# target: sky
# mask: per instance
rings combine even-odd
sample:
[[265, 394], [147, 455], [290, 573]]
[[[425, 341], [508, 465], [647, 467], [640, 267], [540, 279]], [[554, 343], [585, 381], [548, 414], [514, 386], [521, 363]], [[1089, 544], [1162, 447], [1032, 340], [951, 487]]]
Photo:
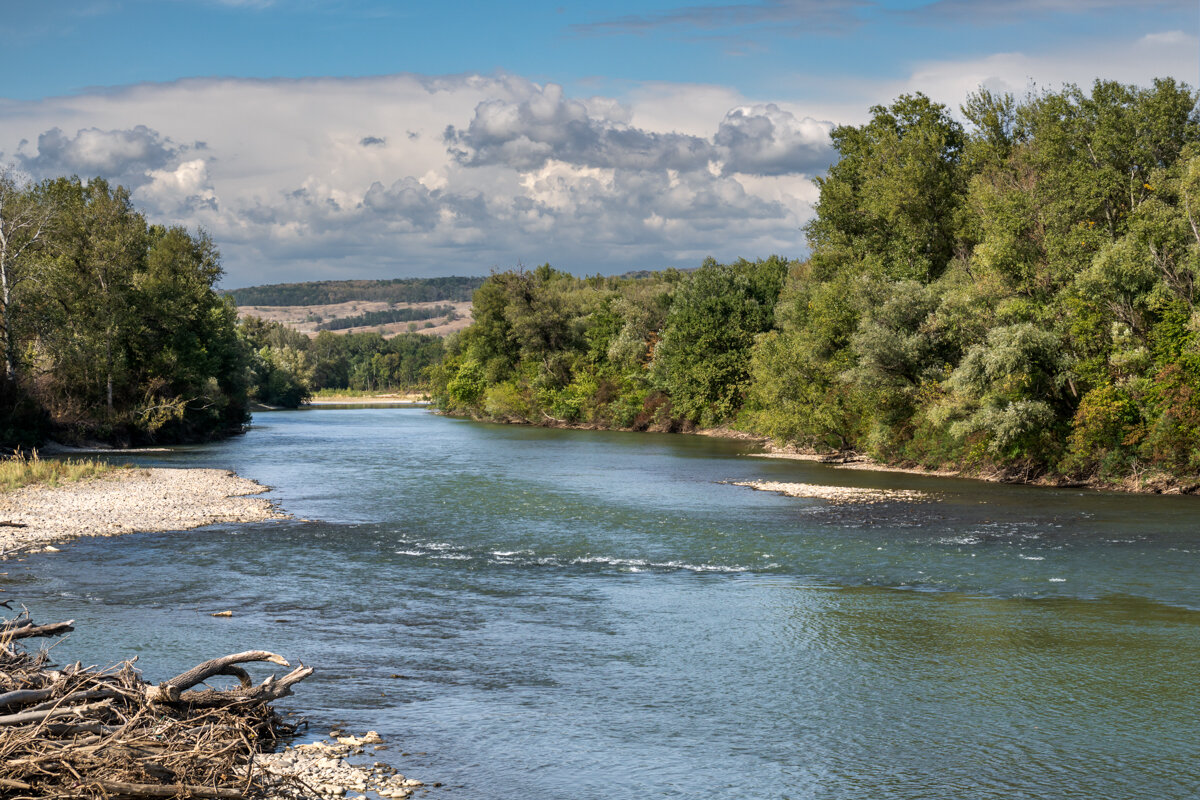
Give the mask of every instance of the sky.
[[817, 178], [837, 159], [828, 135], [834, 126], [866, 122], [872, 106], [921, 90], [953, 111], [979, 86], [1017, 94], [1104, 79], [1144, 85], [1160, 76], [1200, 85], [1200, 4], [1193, 0], [785, 0], [750, 2], [444, 2], [312, 0], [0, 0], [0, 160], [35, 179], [74, 174], [123, 183], [151, 222], [207, 229], [221, 249], [226, 288], [300, 280], [486, 274], [491, 270], [546, 263], [582, 275], [698, 265], [707, 255], [721, 260], [806, 255], [803, 227], [812, 217]]

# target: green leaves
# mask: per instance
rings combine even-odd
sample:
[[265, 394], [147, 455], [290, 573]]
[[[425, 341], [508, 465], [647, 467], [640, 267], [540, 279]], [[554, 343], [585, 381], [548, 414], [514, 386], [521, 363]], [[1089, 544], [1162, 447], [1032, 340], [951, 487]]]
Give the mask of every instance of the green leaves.
[[929, 282], [937, 278], [945, 269], [954, 253], [956, 213], [964, 198], [965, 185], [959, 165], [965, 141], [961, 126], [951, 118], [947, 109], [921, 94], [903, 96], [889, 107], [872, 107], [872, 122], [860, 127], [840, 126], [831, 135], [841, 157], [825, 178], [816, 180], [821, 191], [817, 217], [807, 229], [813, 249], [813, 260], [822, 276], [843, 271], [860, 271], [867, 266], [881, 277]]
[[710, 259], [685, 282], [676, 293], [655, 356], [654, 375], [671, 398], [676, 412], [690, 421], [703, 425], [713, 425], [730, 419], [740, 407], [749, 382], [750, 351], [756, 336], [773, 328], [775, 307], [788, 265], [777, 256], [760, 262], [741, 261], [732, 265], [721, 265]]
[[[245, 353], [236, 335], [236, 311], [213, 291], [221, 273], [218, 254], [208, 235], [150, 225], [132, 205], [128, 191], [99, 179], [60, 178], [24, 188], [24, 207], [42, 209], [44, 224], [37, 249], [25, 252], [31, 261], [24, 265], [5, 309], [13, 350], [14, 381], [8, 390], [40, 408], [48, 420], [47, 428], [63, 438], [90, 437], [121, 441], [194, 439], [241, 428], [246, 419]], [[16, 415], [20, 406], [1, 412]], [[13, 427], [0, 419], [0, 430]]]

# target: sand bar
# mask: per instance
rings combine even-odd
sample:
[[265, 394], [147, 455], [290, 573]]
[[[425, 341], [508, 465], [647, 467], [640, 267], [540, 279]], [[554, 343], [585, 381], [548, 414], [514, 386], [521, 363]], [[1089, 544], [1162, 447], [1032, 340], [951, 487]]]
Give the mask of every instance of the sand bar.
[[42, 485], [28, 486], [0, 496], [0, 554], [36, 548], [80, 536], [110, 536], [141, 531], [183, 530], [212, 524], [255, 522], [289, 517], [268, 500], [252, 496], [265, 492], [269, 488], [224, 469], [134, 469], [116, 471], [95, 479], [52, 486]]
[[402, 406], [426, 406], [431, 402], [427, 399], [416, 399], [385, 395], [383, 396], [348, 397], [341, 398], [335, 397], [321, 397], [305, 401], [304, 406], [352, 406], [356, 405], [375, 406], [389, 405]]

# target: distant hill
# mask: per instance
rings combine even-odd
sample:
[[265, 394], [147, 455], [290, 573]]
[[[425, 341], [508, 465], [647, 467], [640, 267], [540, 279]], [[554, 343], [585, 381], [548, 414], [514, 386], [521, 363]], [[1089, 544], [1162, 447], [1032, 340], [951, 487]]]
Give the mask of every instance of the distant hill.
[[338, 318], [317, 325], [317, 329], [333, 331], [344, 330], [349, 328], [390, 324], [400, 322], [423, 321], [446, 316], [456, 311], [452, 305], [438, 305], [430, 307], [407, 307], [389, 310], [368, 312], [354, 316]]
[[472, 277], [453, 276], [436, 278], [403, 278], [388, 280], [348, 280], [274, 284], [228, 290], [238, 306], [295, 306], [324, 305], [355, 301], [371, 301], [393, 303], [413, 303], [443, 301], [470, 301], [474, 292], [485, 280], [484, 276]]

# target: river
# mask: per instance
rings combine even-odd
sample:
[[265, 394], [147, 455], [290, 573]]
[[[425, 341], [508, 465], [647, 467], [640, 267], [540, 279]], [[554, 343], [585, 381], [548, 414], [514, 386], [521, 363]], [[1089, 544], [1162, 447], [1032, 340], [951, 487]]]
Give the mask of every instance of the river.
[[[211, 656], [262, 647], [317, 668], [284, 704], [323, 734], [334, 723], [381, 732], [405, 774], [446, 784], [429, 797], [489, 799], [728, 797], [806, 799], [1195, 798], [1199, 784], [1200, 499], [1056, 490], [863, 471], [747, 457], [751, 445], [699, 437], [551, 430], [472, 423], [408, 407], [259, 413], [243, 438], [138, 459], [145, 465], [220, 466], [267, 484], [294, 521], [84, 540], [7, 565], [7, 596], [28, 604], [40, 621], [75, 618], [78, 630], [54, 650], [55, 658], [101, 664], [135, 654], [147, 678], [159, 680]], [[933, 502], [836, 506], [728, 485], [742, 479], [928, 490]]]

